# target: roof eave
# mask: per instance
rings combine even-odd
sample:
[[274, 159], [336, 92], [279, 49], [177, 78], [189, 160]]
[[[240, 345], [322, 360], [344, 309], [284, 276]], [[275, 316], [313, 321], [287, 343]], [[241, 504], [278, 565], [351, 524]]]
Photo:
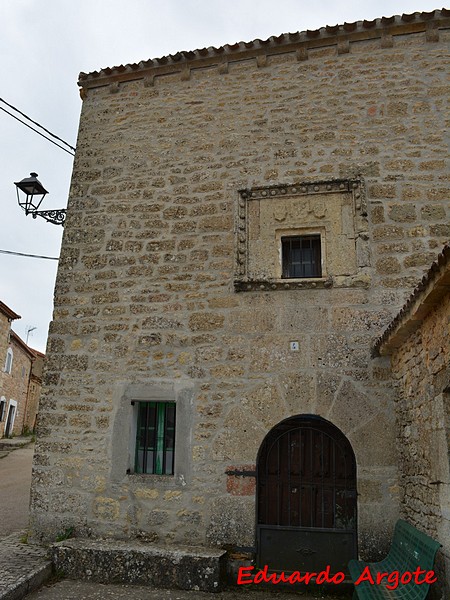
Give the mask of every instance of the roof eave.
[[382, 335], [373, 346], [373, 356], [379, 356], [390, 355], [398, 349], [421, 325], [427, 316], [441, 301], [443, 297], [450, 293], [450, 245], [446, 245], [436, 261], [432, 264], [429, 270], [415, 289], [406, 303]]
[[1, 312], [6, 315], [9, 321], [19, 319], [22, 317], [16, 313], [10, 308], [7, 305], [0, 301], [0, 312]]
[[32, 348], [29, 347], [20, 337], [17, 333], [12, 330], [11, 330], [10, 334], [15, 343], [16, 343], [33, 359], [35, 358], [35, 354]]
[[184, 51], [150, 60], [103, 69], [89, 73], [80, 73], [78, 85], [83, 88], [91, 88], [140, 79], [169, 74], [192, 68], [205, 68], [229, 62], [236, 62], [263, 55], [268, 56], [292, 52], [300, 48], [310, 49], [335, 45], [341, 41], [352, 42], [380, 38], [387, 35], [395, 36], [446, 28], [450, 28], [450, 10], [444, 9], [426, 12], [377, 19], [324, 27], [317, 30], [283, 34], [263, 40], [256, 39], [250, 42], [241, 42], [218, 47], [212, 47], [188, 51]]

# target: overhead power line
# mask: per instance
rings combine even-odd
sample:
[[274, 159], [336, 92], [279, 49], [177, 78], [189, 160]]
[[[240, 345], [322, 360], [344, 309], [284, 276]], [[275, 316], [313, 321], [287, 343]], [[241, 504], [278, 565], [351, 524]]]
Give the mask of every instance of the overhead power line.
[[5, 254], [18, 256], [36, 258], [40, 259], [55, 260], [59, 261], [59, 257], [53, 257], [38, 255], [23, 253], [11, 251], [4, 250], [0, 250], [0, 253]]
[[47, 129], [29, 117], [24, 113], [15, 107], [4, 100], [5, 99], [0, 98], [0, 101], [10, 108], [35, 125], [40, 128], [52, 137], [60, 142], [72, 150], [73, 152], [69, 151], [58, 143], [48, 137], [21, 119], [4, 108], [0, 106], [0, 110], [6, 113], [35, 132], [66, 152], [73, 156], [76, 148], [72, 146], [66, 142], [61, 138], [52, 133]]

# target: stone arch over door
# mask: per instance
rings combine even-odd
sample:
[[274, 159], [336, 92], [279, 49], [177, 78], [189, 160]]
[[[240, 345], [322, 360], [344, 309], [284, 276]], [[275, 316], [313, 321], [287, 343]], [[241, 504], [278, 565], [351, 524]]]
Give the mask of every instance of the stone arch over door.
[[257, 460], [256, 527], [257, 562], [260, 568], [267, 564], [272, 571], [321, 571], [329, 564], [332, 573], [340, 571], [346, 572], [348, 560], [357, 557], [357, 517], [356, 462], [351, 444], [342, 432], [329, 421], [314, 415], [300, 415], [285, 419], [270, 430], [264, 439], [259, 450]]

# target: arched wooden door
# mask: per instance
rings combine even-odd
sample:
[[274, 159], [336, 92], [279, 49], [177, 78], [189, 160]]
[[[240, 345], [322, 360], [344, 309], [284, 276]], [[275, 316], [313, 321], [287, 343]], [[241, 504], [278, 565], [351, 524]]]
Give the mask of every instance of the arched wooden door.
[[267, 564], [271, 571], [320, 571], [330, 564], [332, 574], [339, 571], [346, 572], [348, 560], [357, 557], [357, 528], [356, 467], [355, 457], [350, 443], [340, 430], [328, 421], [319, 417], [307, 415], [298, 416], [284, 420], [269, 432], [259, 449], [257, 465], [257, 559], [259, 568]]

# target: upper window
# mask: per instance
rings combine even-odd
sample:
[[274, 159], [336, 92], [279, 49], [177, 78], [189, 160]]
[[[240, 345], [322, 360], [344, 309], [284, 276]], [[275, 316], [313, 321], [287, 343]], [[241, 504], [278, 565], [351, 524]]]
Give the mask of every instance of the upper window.
[[4, 370], [7, 373], [11, 373], [12, 368], [13, 356], [13, 352], [11, 348], [8, 348], [5, 365]]
[[365, 286], [369, 280], [370, 252], [364, 182], [354, 179], [334, 180], [281, 185], [240, 190], [236, 208], [236, 251], [234, 287], [236, 291], [260, 291], [340, 287]]
[[135, 459], [135, 473], [145, 474], [168, 475], [174, 475], [175, 425], [175, 402], [138, 402]]
[[309, 236], [301, 236], [281, 237], [282, 253], [282, 278], [308, 278], [321, 277], [321, 246], [320, 235], [313, 235]]

